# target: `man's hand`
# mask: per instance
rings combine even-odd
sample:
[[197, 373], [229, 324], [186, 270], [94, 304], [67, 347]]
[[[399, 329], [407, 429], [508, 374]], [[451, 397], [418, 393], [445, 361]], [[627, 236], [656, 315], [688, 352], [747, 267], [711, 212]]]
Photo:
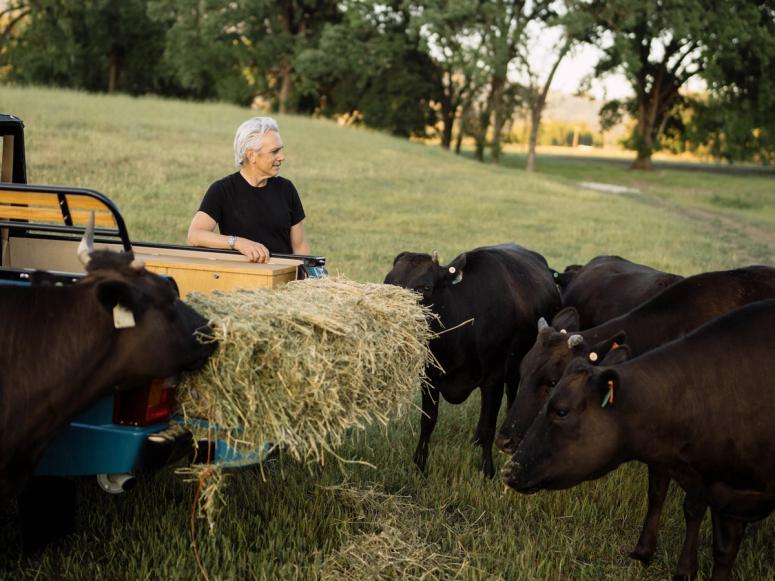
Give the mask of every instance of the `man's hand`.
[[267, 248], [260, 243], [252, 241], [248, 239], [237, 237], [234, 248], [247, 257], [252, 262], [265, 263], [269, 260], [270, 254]]

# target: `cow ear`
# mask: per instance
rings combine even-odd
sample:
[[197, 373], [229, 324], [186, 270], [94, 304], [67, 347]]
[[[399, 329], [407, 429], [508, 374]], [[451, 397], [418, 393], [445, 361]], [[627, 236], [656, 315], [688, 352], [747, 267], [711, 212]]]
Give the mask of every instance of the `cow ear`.
[[409, 253], [405, 251], [400, 253], [394, 258], [393, 265], [394, 267], [398, 261], [404, 256]]
[[445, 268], [446, 272], [444, 275], [445, 279], [453, 284], [457, 284], [463, 280], [463, 275], [466, 263], [466, 254], [464, 253], [457, 257]]
[[582, 268], [581, 265], [568, 265], [563, 273], [559, 273], [555, 272], [554, 278], [557, 285], [564, 289], [577, 277], [578, 271]]
[[116, 305], [120, 305], [136, 314], [139, 312], [141, 304], [141, 295], [135, 288], [122, 281], [114, 280], [97, 283], [95, 289], [95, 293], [99, 301], [107, 311], [112, 312]]
[[551, 326], [558, 330], [565, 330], [569, 332], [574, 332], [579, 330], [579, 317], [578, 312], [574, 307], [570, 306], [559, 311], [552, 320]]
[[621, 381], [619, 373], [614, 368], [609, 368], [598, 374], [595, 383], [595, 395], [597, 400], [603, 408], [614, 405], [618, 396], [621, 385]]
[[458, 270], [462, 271], [466, 267], [467, 254], [463, 253], [455, 258], [450, 264], [449, 267], [454, 267]]
[[620, 344], [616, 347], [611, 349], [604, 357], [601, 363], [604, 366], [610, 366], [617, 365], [631, 359], [631, 351], [628, 345], [624, 344]]
[[[623, 330], [615, 334], [615, 335], [596, 344], [591, 347], [590, 356], [590, 361], [594, 364], [601, 364], [602, 360], [608, 356], [613, 351], [623, 346], [626, 340], [626, 334]], [[594, 358], [592, 355], [594, 352]], [[627, 351], [629, 352], [629, 347]]]

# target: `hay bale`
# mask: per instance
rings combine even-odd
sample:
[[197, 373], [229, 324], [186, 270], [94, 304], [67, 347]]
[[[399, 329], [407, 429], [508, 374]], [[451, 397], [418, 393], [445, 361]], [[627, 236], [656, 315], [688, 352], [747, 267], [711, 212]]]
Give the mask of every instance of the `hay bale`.
[[364, 427], [375, 420], [383, 423], [406, 410], [425, 378], [424, 369], [432, 360], [428, 345], [432, 334], [427, 323], [430, 312], [419, 305], [416, 295], [400, 287], [378, 284], [366, 284], [331, 278], [293, 282], [277, 290], [257, 289], [190, 295], [187, 300], [192, 306], [215, 323], [215, 334], [220, 346], [203, 370], [189, 376], [178, 389], [179, 407], [186, 418], [204, 418], [220, 429], [219, 435], [242, 452], [258, 450], [267, 441], [282, 445], [285, 452], [299, 461], [322, 461], [340, 444], [347, 428]]

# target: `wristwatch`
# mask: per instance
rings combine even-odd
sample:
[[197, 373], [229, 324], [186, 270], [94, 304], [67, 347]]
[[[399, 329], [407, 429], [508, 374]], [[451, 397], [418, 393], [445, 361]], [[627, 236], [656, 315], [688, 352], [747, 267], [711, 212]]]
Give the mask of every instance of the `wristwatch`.
[[231, 234], [228, 238], [227, 242], [230, 249], [234, 250], [236, 245], [237, 237]]

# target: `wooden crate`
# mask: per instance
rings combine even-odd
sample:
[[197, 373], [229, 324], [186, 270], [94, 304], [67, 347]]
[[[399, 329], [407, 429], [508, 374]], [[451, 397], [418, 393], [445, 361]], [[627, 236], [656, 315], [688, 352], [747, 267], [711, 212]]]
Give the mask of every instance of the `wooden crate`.
[[226, 291], [241, 288], [276, 288], [296, 278], [297, 266], [292, 260], [279, 263], [274, 260], [266, 264], [198, 258], [139, 254], [135, 253], [137, 258], [144, 260], [148, 269], [159, 274], [165, 274], [173, 277], [178, 285], [182, 298], [191, 292], [210, 292], [216, 290]]

